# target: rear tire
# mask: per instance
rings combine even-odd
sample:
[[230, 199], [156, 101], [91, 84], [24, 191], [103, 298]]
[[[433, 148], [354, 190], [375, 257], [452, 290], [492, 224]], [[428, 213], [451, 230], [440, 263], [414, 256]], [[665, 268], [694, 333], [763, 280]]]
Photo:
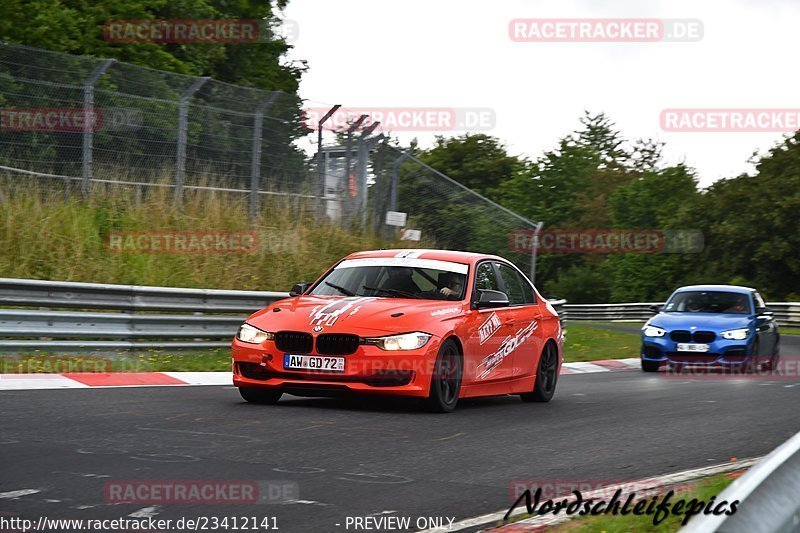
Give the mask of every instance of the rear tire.
[[545, 347], [539, 360], [533, 392], [527, 393], [520, 394], [521, 399], [526, 402], [549, 402], [554, 395], [558, 377], [558, 350], [554, 343], [548, 342]]
[[282, 396], [282, 392], [252, 387], [240, 387], [239, 392], [243, 399], [250, 403], [263, 404], [276, 404]]
[[652, 361], [641, 359], [641, 367], [644, 372], [658, 372], [660, 367], [660, 363], [656, 361]]
[[461, 353], [456, 343], [448, 339], [441, 346], [439, 350], [431, 379], [430, 392], [424, 406], [431, 412], [440, 413], [447, 413], [454, 410], [458, 402], [463, 370]]

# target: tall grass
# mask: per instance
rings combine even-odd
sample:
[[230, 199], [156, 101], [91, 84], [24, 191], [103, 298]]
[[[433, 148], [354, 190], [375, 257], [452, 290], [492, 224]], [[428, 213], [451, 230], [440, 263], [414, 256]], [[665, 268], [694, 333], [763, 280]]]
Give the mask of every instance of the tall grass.
[[[249, 217], [246, 195], [187, 190], [178, 208], [170, 188], [139, 188], [95, 185], [88, 200], [74, 191], [67, 195], [62, 187], [17, 178], [0, 180], [0, 277], [169, 286], [257, 290], [288, 290], [294, 282], [313, 280], [340, 257], [357, 250], [397, 246], [401, 244], [326, 223], [315, 223], [308, 200], [266, 198], [257, 219]], [[105, 238], [109, 231], [146, 231], [194, 230], [199, 231], [258, 231], [259, 244], [255, 253], [213, 253], [181, 254], [115, 253], [108, 250]]]

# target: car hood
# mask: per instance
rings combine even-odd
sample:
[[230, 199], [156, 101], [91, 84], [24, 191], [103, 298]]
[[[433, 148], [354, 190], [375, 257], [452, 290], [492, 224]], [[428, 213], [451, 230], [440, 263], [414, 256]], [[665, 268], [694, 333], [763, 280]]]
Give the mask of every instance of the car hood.
[[365, 336], [421, 331], [441, 336], [441, 324], [462, 316], [467, 304], [462, 302], [379, 297], [301, 296], [279, 301], [250, 316], [247, 322], [260, 329], [273, 332], [284, 330], [324, 333], [349, 333]]
[[718, 332], [733, 329], [749, 327], [752, 321], [751, 317], [744, 315], [725, 314], [717, 313], [699, 313], [677, 312], [664, 313], [662, 312], [651, 318], [649, 322], [652, 325], [667, 329], [667, 330], [682, 329], [688, 330], [692, 327], [696, 327], [696, 329], [714, 331]]

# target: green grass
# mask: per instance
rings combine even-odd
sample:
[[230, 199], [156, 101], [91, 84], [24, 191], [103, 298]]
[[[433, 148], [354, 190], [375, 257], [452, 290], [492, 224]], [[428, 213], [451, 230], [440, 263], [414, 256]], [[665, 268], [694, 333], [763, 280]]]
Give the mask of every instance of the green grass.
[[[224, 349], [193, 352], [183, 351], [179, 352], [152, 350], [142, 353], [113, 355], [108, 357], [72, 355], [51, 353], [40, 353], [17, 356], [0, 356], [0, 373], [57, 373], [80, 372], [149, 372], [172, 371], [230, 371], [230, 349]], [[634, 357], [638, 356], [639, 342], [639, 335], [597, 328], [585, 325], [569, 324], [567, 334], [565, 348], [565, 362], [588, 361], [603, 359]]]
[[783, 334], [796, 335], [800, 335], [800, 328], [792, 327], [780, 327], [780, 333]]
[[[64, 190], [51, 190], [34, 183], [16, 184], [0, 179], [0, 269], [3, 277], [103, 283], [229, 289], [287, 291], [298, 281], [312, 281], [339, 259], [353, 251], [391, 247], [428, 246], [429, 242], [391, 241], [329, 223], [318, 223], [314, 220], [311, 202], [295, 205], [292, 200], [264, 199], [261, 211], [255, 219], [249, 216], [246, 196], [187, 190], [181, 207], [176, 206], [171, 189], [151, 189], [144, 195], [128, 188], [95, 187], [89, 200], [81, 199], [77, 193], [65, 198]], [[122, 253], [110, 251], [106, 240], [109, 234], [129, 231], [210, 231], [239, 231], [256, 232], [258, 241], [253, 253]]]
[[231, 357], [229, 348], [197, 352], [187, 352], [153, 351], [129, 355], [118, 355], [113, 357], [47, 354], [36, 354], [17, 356], [0, 356], [0, 374], [27, 373], [59, 373], [82, 372], [97, 373], [120, 372], [206, 371], [229, 371], [231, 367]]
[[637, 334], [610, 330], [572, 322], [568, 322], [564, 351], [564, 362], [573, 362], [638, 357], [641, 344], [641, 337]]
[[[591, 533], [595, 532], [614, 533], [633, 533], [648, 532], [669, 533], [677, 531], [681, 528], [684, 517], [671, 515], [657, 525], [653, 525], [653, 515], [644, 515], [638, 516], [630, 514], [625, 516], [617, 515], [607, 515], [588, 517], [578, 517], [547, 530], [556, 533]], [[719, 474], [697, 482], [692, 489], [685, 492], [679, 492], [670, 500], [674, 503], [678, 499], [682, 499], [688, 502], [695, 498], [699, 501], [708, 502], [712, 496], [716, 496], [734, 480], [734, 476], [727, 474]]]

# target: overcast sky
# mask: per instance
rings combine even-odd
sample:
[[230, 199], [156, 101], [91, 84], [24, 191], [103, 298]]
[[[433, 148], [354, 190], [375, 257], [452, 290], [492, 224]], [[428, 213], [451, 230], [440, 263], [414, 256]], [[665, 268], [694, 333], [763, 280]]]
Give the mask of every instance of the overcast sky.
[[[650, 137], [666, 142], [665, 156], [670, 164], [683, 161], [696, 169], [702, 185], [753, 169], [747, 162], [755, 149], [763, 153], [782, 138], [779, 132], [664, 132], [660, 124], [661, 111], [670, 108], [800, 108], [800, 76], [796, 56], [800, 3], [796, 0], [496, 0], [492, 2], [469, 0], [291, 0], [283, 16], [296, 22], [300, 29], [291, 58], [308, 60], [310, 70], [302, 80], [300, 94], [314, 105], [336, 103], [358, 108], [375, 107], [492, 108], [497, 122], [488, 132], [506, 142], [511, 152], [533, 158], [554, 147], [557, 139], [575, 129], [584, 109], [608, 114], [627, 138]], [[508, 33], [509, 20], [520, 18], [627, 18], [698, 19], [702, 22], [703, 39], [692, 42], [659, 42], [565, 43], [513, 42]], [[399, 132], [402, 141], [417, 137], [423, 146], [430, 146], [434, 132]]]

